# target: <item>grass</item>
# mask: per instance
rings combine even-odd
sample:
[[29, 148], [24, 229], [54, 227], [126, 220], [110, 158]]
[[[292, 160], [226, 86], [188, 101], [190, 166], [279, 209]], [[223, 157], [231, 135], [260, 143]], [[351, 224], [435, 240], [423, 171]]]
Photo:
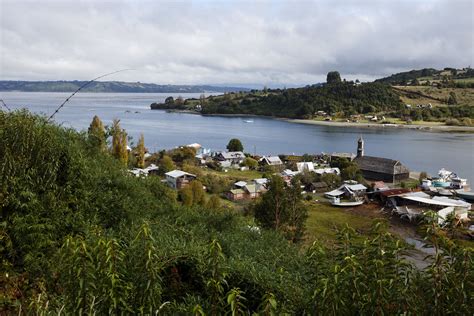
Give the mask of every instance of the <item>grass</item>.
[[[397, 86], [398, 89], [404, 90], [408, 92], [419, 92], [425, 95], [439, 99], [446, 100], [449, 96], [450, 92], [455, 92], [457, 99], [459, 105], [474, 105], [474, 89], [460, 88], [439, 88], [427, 86]], [[434, 100], [420, 96], [401, 95], [401, 100], [406, 104], [416, 105], [421, 104], [428, 104], [430, 103], [434, 106], [447, 106], [444, 102]]]
[[331, 244], [336, 240], [337, 228], [343, 228], [346, 224], [355, 229], [356, 231], [361, 232], [367, 231], [371, 226], [374, 218], [356, 214], [351, 212], [349, 208], [334, 207], [326, 202], [319, 202], [314, 201], [310, 202], [306, 202], [309, 208], [308, 218], [306, 224], [307, 232], [309, 235], [311, 240], [317, 239], [327, 244]]

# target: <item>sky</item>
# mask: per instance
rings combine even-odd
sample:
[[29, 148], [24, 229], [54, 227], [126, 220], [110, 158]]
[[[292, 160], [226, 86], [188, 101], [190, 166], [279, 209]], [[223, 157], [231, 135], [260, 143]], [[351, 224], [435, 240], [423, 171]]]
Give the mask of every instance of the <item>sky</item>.
[[427, 67], [439, 68], [450, 67], [460, 68], [474, 65], [474, 0], [419, 0], [399, 1], [395, 0], [261, 1], [138, 1], [0, 0], [0, 80], [86, 80], [120, 69], [132, 69], [102, 79], [110, 80], [164, 84], [225, 84], [283, 86], [303, 85], [324, 82], [328, 71], [337, 70], [344, 79], [367, 81], [402, 71]]

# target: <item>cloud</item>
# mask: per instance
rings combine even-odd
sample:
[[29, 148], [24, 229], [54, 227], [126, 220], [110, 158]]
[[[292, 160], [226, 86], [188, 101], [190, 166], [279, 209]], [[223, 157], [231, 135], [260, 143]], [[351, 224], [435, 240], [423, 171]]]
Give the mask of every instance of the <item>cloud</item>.
[[470, 0], [446, 0], [390, 1], [386, 0], [336, 1], [168, 1], [44, 1], [0, 0], [0, 32], [0, 80], [59, 80], [86, 79], [118, 69], [131, 68], [136, 70], [119, 74], [107, 80], [139, 81], [166, 84], [238, 83], [285, 84], [306, 84], [324, 81], [326, 73], [331, 70], [339, 70], [344, 77], [351, 79], [358, 78], [368, 80], [400, 71], [426, 67], [465, 67], [473, 64], [474, 49], [473, 4]]

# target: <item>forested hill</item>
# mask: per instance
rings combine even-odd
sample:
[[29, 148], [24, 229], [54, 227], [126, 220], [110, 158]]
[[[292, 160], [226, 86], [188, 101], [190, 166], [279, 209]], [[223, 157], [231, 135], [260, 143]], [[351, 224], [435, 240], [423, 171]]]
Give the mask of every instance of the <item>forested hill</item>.
[[[92, 83], [82, 90], [85, 92], [104, 92], [127, 93], [192, 93], [219, 92], [248, 91], [249, 89], [238, 87], [215, 86], [207, 85], [161, 85], [148, 83], [132, 82], [106, 81], [97, 81]], [[88, 81], [0, 81], [0, 91], [13, 91], [36, 92], [73, 92]]]
[[385, 111], [397, 111], [403, 107], [399, 97], [388, 84], [376, 83], [369, 83], [337, 82], [320, 86], [308, 86], [303, 88], [285, 89], [278, 89], [258, 91], [254, 90], [248, 93], [230, 93], [220, 96], [214, 96], [201, 100], [188, 99], [183, 103], [169, 100], [163, 104], [154, 104], [150, 107], [157, 109], [167, 109], [171, 108], [184, 109], [191, 107], [197, 102], [201, 104], [203, 114], [250, 114], [292, 118], [310, 118], [318, 111], [323, 111], [329, 113], [344, 113], [344, 115]]

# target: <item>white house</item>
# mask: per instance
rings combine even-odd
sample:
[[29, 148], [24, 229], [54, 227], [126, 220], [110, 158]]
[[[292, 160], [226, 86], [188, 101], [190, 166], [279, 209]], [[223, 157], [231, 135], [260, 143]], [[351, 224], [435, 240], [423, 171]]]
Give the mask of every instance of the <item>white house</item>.
[[215, 155], [215, 159], [220, 163], [222, 167], [229, 167], [233, 165], [238, 165], [242, 163], [244, 161], [245, 157], [244, 153], [240, 151], [235, 151], [237, 152], [220, 152]]
[[313, 162], [299, 162], [295, 165], [297, 165], [297, 168], [298, 172], [305, 172], [305, 171], [309, 172], [313, 172], [314, 170], [314, 166]]
[[172, 188], [176, 189], [180, 189], [186, 186], [192, 181], [196, 179], [196, 175], [191, 174], [180, 170], [174, 170], [165, 174], [167, 184]]
[[267, 165], [275, 166], [279, 166], [283, 164], [281, 160], [278, 156], [264, 156], [258, 161], [261, 163]]

